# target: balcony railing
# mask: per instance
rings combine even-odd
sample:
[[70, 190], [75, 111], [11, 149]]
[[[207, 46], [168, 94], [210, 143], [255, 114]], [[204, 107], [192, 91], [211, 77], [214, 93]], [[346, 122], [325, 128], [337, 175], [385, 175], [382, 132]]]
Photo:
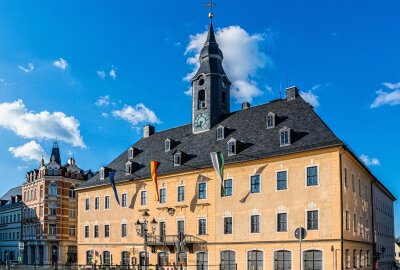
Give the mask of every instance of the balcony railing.
[[[176, 243], [179, 242], [178, 237], [178, 235], [155, 235], [151, 236], [151, 234], [148, 238], [148, 246], [151, 246], [153, 253], [156, 247], [158, 247], [165, 246], [169, 248], [171, 253], [173, 254]], [[188, 247], [190, 253], [193, 253], [193, 246], [196, 245], [202, 245], [207, 243], [206, 241], [195, 236], [191, 235], [185, 235], [185, 238], [183, 242], [184, 243], [186, 247]]]

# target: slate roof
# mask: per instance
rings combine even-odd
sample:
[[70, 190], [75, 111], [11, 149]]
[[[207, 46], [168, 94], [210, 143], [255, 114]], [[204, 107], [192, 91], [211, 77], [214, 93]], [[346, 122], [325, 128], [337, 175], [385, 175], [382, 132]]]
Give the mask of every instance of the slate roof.
[[6, 201], [10, 200], [11, 197], [16, 197], [17, 195], [22, 196], [22, 187], [20, 186], [16, 187], [15, 187], [11, 189], [0, 198], [0, 200], [8, 200]]
[[[178, 127], [155, 133], [149, 137], [140, 139], [132, 147], [140, 149], [140, 153], [131, 160], [139, 165], [132, 175], [125, 175], [125, 165], [128, 161], [128, 148], [105, 167], [116, 171], [115, 182], [128, 181], [150, 177], [149, 166], [151, 160], [159, 161], [158, 175], [162, 175], [201, 168], [212, 167], [210, 152], [215, 151], [223, 151], [226, 164], [240, 162], [316, 149], [338, 145], [343, 145], [342, 141], [333, 133], [314, 111], [299, 95], [296, 99], [289, 101], [282, 99], [277, 100], [258, 106], [234, 112], [230, 114], [223, 120], [209, 131], [198, 134], [193, 134], [191, 124]], [[285, 126], [294, 130], [294, 136], [291, 145], [280, 147], [279, 130]], [[238, 154], [231, 156], [227, 156], [227, 143], [232, 137], [239, 141], [241, 145]], [[100, 180], [98, 173], [79, 187], [82, 188], [99, 185], [109, 185], [108, 179]], [[173, 153], [177, 150], [184, 152], [188, 158], [181, 166], [173, 166]], [[277, 115], [276, 126], [270, 129], [266, 128], [266, 116], [270, 111]], [[228, 129], [223, 140], [216, 141], [216, 130], [220, 124]], [[167, 137], [175, 141], [174, 147], [168, 152], [164, 152], [164, 143]]]

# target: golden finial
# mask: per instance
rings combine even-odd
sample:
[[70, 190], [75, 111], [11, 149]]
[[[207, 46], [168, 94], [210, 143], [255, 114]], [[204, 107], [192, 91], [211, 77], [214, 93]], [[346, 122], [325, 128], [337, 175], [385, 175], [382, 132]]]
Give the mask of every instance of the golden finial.
[[213, 16], [214, 16], [213, 12], [209, 12], [209, 14], [208, 15], [211, 20], [212, 20]]
[[214, 16], [213, 12], [213, 8], [216, 4], [212, 1], [214, 0], [210, 0], [210, 2], [206, 4], [205, 5], [206, 8], [210, 8], [210, 11], [208, 15], [210, 19], [211, 21]]

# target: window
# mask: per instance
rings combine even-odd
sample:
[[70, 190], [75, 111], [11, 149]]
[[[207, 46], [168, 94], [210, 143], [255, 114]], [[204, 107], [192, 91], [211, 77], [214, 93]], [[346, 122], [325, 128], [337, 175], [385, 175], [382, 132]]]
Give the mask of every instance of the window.
[[125, 173], [126, 171], [126, 174], [132, 174], [132, 162], [129, 161], [125, 164], [126, 166], [125, 170], [126, 169]]
[[85, 210], [89, 210], [90, 208], [90, 200], [91, 199], [87, 198], [85, 200]]
[[168, 265], [169, 261], [169, 256], [167, 252], [161, 252], [159, 253], [158, 254], [158, 264], [160, 268], [160, 269], [164, 269], [164, 267], [162, 267]]
[[[366, 255], [366, 265], [369, 266], [371, 265], [370, 258], [370, 250], [367, 250]], [[400, 257], [400, 254], [399, 255]]]
[[103, 264], [106, 265], [111, 265], [111, 256], [109, 251], [104, 251], [103, 254]]
[[260, 175], [254, 175], [252, 176], [251, 177], [251, 193], [260, 193]]
[[127, 207], [127, 195], [128, 194], [124, 193], [122, 195], [122, 203], [121, 201], [122, 207]]
[[50, 204], [49, 209], [49, 215], [52, 216], [56, 216], [57, 214], [57, 205], [55, 204]]
[[357, 217], [355, 212], [353, 215], [353, 228], [354, 232], [357, 232]]
[[131, 148], [129, 148], [128, 153], [128, 159], [133, 159], [134, 155], [134, 150], [131, 146]]
[[280, 232], [286, 232], [287, 230], [287, 213], [278, 213], [277, 216], [277, 231]]
[[232, 234], [232, 217], [224, 217], [224, 234]]
[[225, 127], [221, 126], [217, 128], [216, 133], [216, 138], [219, 142], [219, 140], [223, 140], [224, 138], [224, 128]]
[[121, 254], [121, 261], [122, 265], [129, 265], [130, 263], [130, 259], [129, 254], [131, 254], [127, 251], [123, 251]]
[[207, 184], [205, 183], [199, 183], [199, 189], [198, 198], [201, 199], [206, 199], [207, 197]]
[[316, 166], [310, 166], [312, 167], [307, 167], [307, 186], [314, 186], [318, 185], [318, 167]]
[[322, 251], [314, 250], [307, 250], [309, 251], [304, 251], [303, 255], [304, 259], [304, 269], [311, 270], [322, 270], [323, 268], [322, 261], [323, 257], [322, 255]]
[[177, 233], [179, 236], [179, 233], [185, 233], [185, 224], [184, 220], [178, 220], [177, 223]]
[[84, 232], [85, 238], [89, 238], [89, 226], [85, 226], [85, 231]]
[[312, 210], [314, 211], [307, 211], [307, 230], [318, 230], [319, 226], [319, 222], [318, 218], [319, 214], [317, 210]]
[[178, 186], [178, 194], [177, 201], [179, 202], [183, 202], [185, 199], [185, 187], [183, 186]]
[[291, 270], [292, 268], [292, 256], [290, 251], [283, 250], [279, 250], [274, 252], [274, 269], [277, 270]]
[[147, 191], [141, 191], [141, 205], [147, 205]]
[[75, 236], [76, 234], [76, 226], [72, 225], [73, 226], [69, 226], [69, 236]]
[[350, 269], [350, 253], [349, 249], [346, 249], [345, 252], [345, 269], [348, 270]]
[[360, 233], [361, 237], [363, 237], [363, 233], [364, 229], [363, 226], [364, 228], [363, 223], [363, 218], [360, 214]]
[[232, 196], [233, 194], [233, 186], [232, 179], [225, 179], [224, 182], [224, 196], [227, 197]]
[[263, 268], [263, 252], [258, 250], [248, 251], [248, 265], [247, 269], [253, 269], [262, 270]]
[[174, 166], [178, 166], [181, 165], [182, 160], [181, 159], [181, 154], [180, 152], [176, 152], [173, 156], [174, 164]]
[[253, 233], [259, 233], [260, 231], [260, 226], [259, 217], [261, 216], [257, 215], [251, 215], [250, 220], [250, 232]]
[[69, 188], [69, 198], [76, 198], [75, 188], [72, 186]]
[[158, 191], [160, 191], [159, 194], [160, 198], [158, 199], [160, 199], [160, 203], [166, 203], [166, 188], [162, 188]]
[[198, 92], [198, 109], [205, 109], [206, 107], [206, 103], [205, 90], [203, 89]]
[[220, 270], [236, 270], [237, 268], [235, 254], [235, 253], [236, 252], [228, 250], [230, 251], [222, 251], [220, 254]]
[[206, 219], [199, 219], [198, 222], [198, 235], [206, 235], [207, 233], [207, 223]]
[[344, 168], [344, 179], [345, 187], [348, 188], [348, 181], [347, 172], [347, 168]]
[[105, 196], [105, 203], [104, 201], [105, 205], [105, 209], [110, 209], [110, 196]]
[[49, 185], [50, 189], [49, 190], [49, 195], [52, 196], [57, 196], [57, 185], [54, 183], [53, 183]]
[[353, 253], [353, 268], [357, 268], [357, 252], [354, 248]]
[[86, 252], [86, 264], [89, 265], [93, 263], [93, 251], [91, 250], [87, 251]]
[[99, 225], [94, 225], [94, 238], [98, 238], [99, 236]]
[[165, 240], [166, 232], [166, 222], [162, 221], [163, 222], [159, 222], [159, 230], [160, 240], [163, 242], [165, 242], [166, 238]]
[[165, 142], [164, 149], [165, 147], [165, 152], [167, 152], [171, 150], [171, 140], [169, 139], [168, 138]]
[[283, 190], [287, 189], [287, 171], [280, 171], [282, 172], [277, 172], [277, 190]]
[[355, 182], [355, 176], [356, 175], [352, 174], [352, 190], [355, 194], [356, 191]]
[[233, 139], [230, 139], [227, 143], [227, 148], [228, 156], [235, 155], [237, 153], [236, 140], [232, 138]]
[[284, 126], [280, 131], [280, 146], [284, 146], [292, 144], [291, 143], [290, 137], [291, 129]]
[[56, 224], [49, 224], [49, 235], [55, 236], [57, 233], [57, 229]]
[[364, 266], [364, 261], [363, 250], [360, 250], [359, 255], [359, 264], [360, 268], [363, 268]]
[[350, 221], [349, 212], [350, 211], [346, 210], [345, 215], [346, 229], [348, 232], [350, 229]]
[[275, 127], [275, 114], [271, 112], [267, 114], [266, 121], [267, 128], [271, 128]]
[[100, 206], [100, 199], [101, 198], [97, 197], [95, 199], [95, 210], [99, 210]]
[[208, 270], [208, 253], [206, 252], [198, 252], [196, 255], [196, 270]]
[[100, 180], [104, 180], [105, 178], [105, 168], [103, 167], [101, 168], [100, 168], [99, 172], [99, 176]]
[[358, 179], [358, 183], [359, 195], [361, 198], [362, 194], [361, 183], [361, 179]]
[[127, 235], [127, 224], [121, 224], [121, 235], [122, 237], [126, 237]]
[[104, 225], [104, 236], [105, 238], [109, 238], [110, 236], [110, 226], [111, 225], [108, 224]]

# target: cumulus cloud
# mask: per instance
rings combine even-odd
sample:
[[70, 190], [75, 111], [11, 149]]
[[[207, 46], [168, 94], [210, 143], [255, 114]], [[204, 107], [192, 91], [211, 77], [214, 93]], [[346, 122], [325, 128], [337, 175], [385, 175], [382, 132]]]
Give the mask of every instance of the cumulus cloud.
[[325, 84], [319, 84], [315, 85], [308, 90], [306, 91], [300, 91], [300, 93], [299, 93], [305, 101], [312, 105], [315, 109], [316, 108], [320, 106], [319, 97], [315, 92], [318, 90], [321, 90], [326, 88], [330, 86], [329, 82]]
[[380, 90], [376, 91], [377, 96], [373, 102], [370, 106], [371, 109], [380, 107], [384, 105], [392, 105], [390, 106], [399, 105], [400, 103], [400, 82], [396, 83], [386, 83], [388, 82], [382, 84], [391, 91], [385, 91], [382, 89], [378, 89]]
[[34, 69], [35, 68], [33, 63], [28, 63], [28, 67], [24, 67], [19, 65], [18, 68], [22, 71], [26, 73], [32, 72]]
[[54, 66], [63, 70], [66, 70], [67, 69], [69, 65], [67, 61], [64, 59], [63, 58], [59, 58], [59, 59], [54, 61], [53, 64]]
[[143, 104], [139, 103], [134, 107], [127, 105], [126, 105], [120, 110], [116, 110], [112, 111], [112, 115], [117, 118], [120, 118], [128, 122], [133, 126], [136, 126], [141, 123], [148, 123], [155, 124], [160, 123], [160, 121], [154, 112]]
[[359, 156], [361, 157], [360, 158], [363, 163], [368, 166], [377, 166], [381, 165], [379, 159], [375, 158], [372, 158], [364, 154], [363, 154]]
[[47, 158], [46, 154], [41, 145], [36, 142], [35, 140], [31, 140], [31, 141], [23, 145], [16, 147], [9, 147], [9, 153], [10, 151], [13, 155], [13, 156], [17, 158], [21, 158], [26, 161], [34, 160], [41, 161], [42, 157]]
[[95, 105], [100, 107], [101, 106], [106, 106], [110, 104], [110, 98], [107, 94], [106, 96], [100, 96], [96, 102]]
[[52, 112], [44, 111], [36, 113], [28, 110], [22, 100], [18, 100], [10, 103], [0, 103], [0, 127], [11, 130], [12, 131], [19, 136], [26, 138], [35, 139], [60, 140], [77, 147], [86, 147], [86, 146], [80, 133], [79, 126], [80, 125], [79, 121], [72, 116], [68, 116], [61, 112]]
[[106, 73], [104, 71], [100, 70], [96, 72], [99, 78], [104, 79], [106, 78]]
[[[246, 101], [251, 102], [253, 98], [262, 94], [262, 90], [258, 86], [255, 80], [258, 71], [266, 67], [274, 67], [272, 60], [261, 48], [262, 43], [268, 40], [271, 40], [271, 36], [266, 33], [260, 34], [250, 34], [239, 26], [230, 26], [217, 30], [216, 37], [220, 47], [224, 55], [224, 59], [223, 66], [228, 76], [232, 82], [231, 91], [232, 95], [237, 103]], [[199, 66], [198, 58], [201, 50], [206, 40], [207, 35], [207, 31], [190, 36], [190, 41], [186, 48], [185, 55], [188, 55], [187, 63], [193, 66], [193, 71], [185, 76], [185, 80], [190, 81], [195, 74]]]
[[115, 80], [117, 76], [116, 72], [116, 68], [113, 67], [110, 71], [109, 74], [110, 77]]

